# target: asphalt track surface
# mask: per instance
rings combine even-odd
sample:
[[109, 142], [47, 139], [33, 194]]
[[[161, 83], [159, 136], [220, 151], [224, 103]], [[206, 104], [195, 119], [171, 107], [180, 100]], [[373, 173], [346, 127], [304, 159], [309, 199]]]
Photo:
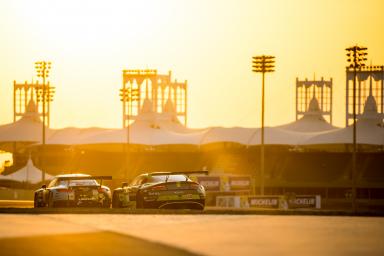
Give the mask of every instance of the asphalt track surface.
[[196, 215], [112, 214], [0, 214], [0, 249], [1, 255], [225, 255], [358, 255], [384, 255], [384, 218], [374, 217], [303, 216], [232, 215]]
[[[110, 209], [33, 209], [33, 201], [2, 201], [0, 203], [0, 255], [161, 255], [299, 255], [384, 255], [384, 217], [333, 216], [344, 212], [331, 213], [312, 211], [233, 211], [226, 209], [209, 209], [205, 211], [142, 211]], [[323, 216], [313, 216], [317, 213]]]
[[91, 208], [33, 208], [33, 201], [27, 200], [0, 200], [0, 213], [38, 214], [72, 214], [70, 213], [77, 214], [221, 214], [244, 215], [301, 215], [299, 216], [307, 215], [314, 216], [312, 215], [325, 216], [364, 216], [368, 217], [371, 216], [384, 217], [384, 210], [361, 210], [357, 212], [354, 212], [350, 210], [339, 210], [297, 209], [289, 210], [267, 209], [250, 208], [248, 209], [224, 208], [214, 207], [205, 207], [205, 211], [193, 210], [171, 210], [135, 209], [119, 208], [121, 209]]

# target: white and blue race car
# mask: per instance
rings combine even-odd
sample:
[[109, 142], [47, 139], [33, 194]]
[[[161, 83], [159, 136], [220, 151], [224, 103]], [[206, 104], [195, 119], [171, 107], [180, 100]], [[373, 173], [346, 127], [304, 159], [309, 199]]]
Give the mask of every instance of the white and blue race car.
[[49, 183], [48, 188], [45, 184], [39, 189], [34, 192], [34, 208], [43, 207], [102, 207], [109, 208], [111, 204], [111, 192], [109, 188], [102, 185], [102, 180], [111, 180], [112, 176], [92, 176], [84, 174], [66, 174], [57, 176]]

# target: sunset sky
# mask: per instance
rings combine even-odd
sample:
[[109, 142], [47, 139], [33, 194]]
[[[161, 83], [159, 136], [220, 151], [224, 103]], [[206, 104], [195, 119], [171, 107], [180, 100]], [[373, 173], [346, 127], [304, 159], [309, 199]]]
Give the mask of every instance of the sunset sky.
[[0, 124], [12, 122], [12, 92], [13, 80], [20, 82], [35, 80], [34, 62], [40, 60], [53, 61], [51, 81], [56, 87], [56, 95], [52, 107], [51, 126], [55, 128], [71, 126], [86, 127], [90, 126], [121, 127], [121, 107], [118, 91], [121, 86], [121, 70], [126, 69], [154, 68], [165, 74], [172, 69], [173, 77], [179, 80], [188, 80], [189, 90], [188, 118], [190, 127], [225, 126], [255, 127], [260, 125], [260, 76], [251, 72], [251, 59], [252, 55], [267, 54], [276, 55], [276, 72], [266, 76], [266, 125], [277, 125], [293, 121], [295, 117], [295, 78], [321, 78], [334, 78], [334, 125], [343, 126], [345, 113], [345, 48], [357, 43], [368, 47], [368, 60], [377, 65], [384, 65], [384, 0], [282, 0], [260, 1], [256, 0], [146, 1], [48, 0], [0, 0]]

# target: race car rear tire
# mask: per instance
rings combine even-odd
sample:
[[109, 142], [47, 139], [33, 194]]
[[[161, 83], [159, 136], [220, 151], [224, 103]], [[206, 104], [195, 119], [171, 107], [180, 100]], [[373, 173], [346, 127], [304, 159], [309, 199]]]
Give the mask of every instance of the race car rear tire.
[[53, 197], [52, 192], [49, 192], [48, 198], [48, 202], [47, 204], [48, 208], [54, 208], [55, 206], [53, 199]]
[[34, 194], [34, 208], [39, 208], [40, 206], [39, 202], [37, 200], [37, 196], [38, 195]]
[[145, 208], [144, 206], [144, 202], [142, 196], [140, 196], [140, 193], [137, 193], [136, 198], [136, 207], [137, 209], [141, 209]]
[[102, 206], [104, 208], [110, 208], [111, 204], [111, 200], [108, 198], [104, 200]]
[[122, 206], [121, 201], [119, 199], [119, 194], [115, 192], [114, 194], [113, 192], [112, 203], [112, 208], [121, 208]]

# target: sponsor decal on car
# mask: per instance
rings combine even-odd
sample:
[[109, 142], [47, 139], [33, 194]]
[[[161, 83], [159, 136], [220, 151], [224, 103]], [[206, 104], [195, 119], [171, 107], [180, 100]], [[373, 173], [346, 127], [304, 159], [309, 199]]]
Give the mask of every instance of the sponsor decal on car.
[[162, 195], [157, 198], [157, 201], [166, 201], [183, 200], [189, 200], [200, 199], [200, 196], [196, 194], [187, 194], [183, 195]]

